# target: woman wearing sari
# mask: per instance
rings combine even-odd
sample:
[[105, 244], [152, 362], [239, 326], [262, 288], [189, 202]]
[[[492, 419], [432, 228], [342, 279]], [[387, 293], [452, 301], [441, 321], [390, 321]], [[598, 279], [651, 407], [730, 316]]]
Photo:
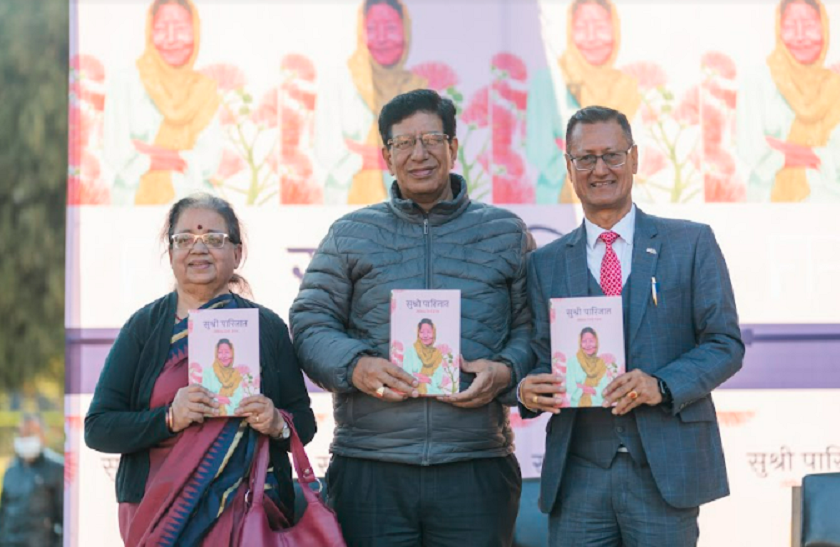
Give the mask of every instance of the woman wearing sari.
[[[402, 0], [365, 0], [358, 11], [357, 48], [347, 62], [346, 69], [325, 71], [316, 111], [314, 151], [318, 178], [323, 182], [325, 202], [329, 204], [370, 204], [382, 201], [387, 197], [387, 168], [381, 154], [382, 144], [377, 125], [380, 109], [394, 97], [411, 90], [426, 87], [426, 80], [403, 68], [408, 57], [411, 38], [411, 19]], [[329, 80], [331, 74], [338, 75], [338, 80]]]
[[[294, 494], [288, 457], [289, 430], [278, 408], [289, 412], [304, 444], [313, 438], [316, 427], [307, 392], [284, 322], [272, 311], [231, 292], [248, 286], [235, 272], [243, 255], [240, 223], [228, 202], [209, 195], [197, 195], [177, 201], [170, 210], [164, 232], [176, 285], [175, 290], [137, 311], [122, 328], [106, 360], [84, 423], [86, 445], [101, 452], [122, 454], [116, 480], [121, 536], [127, 546], [238, 545], [238, 527], [245, 512], [245, 490], [259, 435], [270, 436], [270, 462], [274, 472], [268, 474], [266, 496], [280, 509], [276, 524], [292, 521]], [[261, 394], [244, 397], [231, 417], [219, 417], [219, 404], [212, 393], [199, 384], [188, 385], [188, 314], [191, 309], [258, 308]]]
[[829, 40], [829, 21], [825, 6], [818, 0], [783, 0], [776, 11], [776, 47], [767, 59], [766, 65], [744, 75], [737, 104], [737, 146], [739, 155], [749, 168], [748, 199], [752, 201], [795, 202], [835, 202], [840, 200], [840, 85], [840, 75], [825, 66]]
[[579, 349], [567, 365], [568, 380], [567, 385], [571, 406], [584, 407], [601, 407], [603, 403], [603, 390], [609, 383], [610, 379], [607, 375], [607, 364], [598, 354], [599, 344], [597, 334], [592, 328], [587, 327], [581, 330], [579, 342]]
[[566, 49], [556, 61], [556, 65], [535, 74], [531, 81], [526, 113], [527, 121], [526, 152], [528, 159], [539, 171], [537, 186], [537, 203], [576, 203], [577, 199], [571, 186], [563, 183], [566, 179], [565, 146], [565, 132], [568, 119], [579, 109], [594, 105], [604, 106], [618, 110], [632, 120], [642, 101], [637, 79], [614, 67], [619, 52], [621, 40], [620, 22], [616, 6], [609, 0], [575, 0], [568, 8], [566, 23]]
[[146, 20], [146, 48], [136, 62], [136, 69], [109, 79], [104, 116], [104, 157], [113, 177], [112, 197], [116, 205], [146, 205], [167, 204], [198, 190], [212, 191], [209, 180], [217, 171], [225, 138], [216, 114], [221, 101], [215, 81], [193, 69], [200, 47], [200, 21], [198, 12], [191, 0], [155, 0], [149, 8]]

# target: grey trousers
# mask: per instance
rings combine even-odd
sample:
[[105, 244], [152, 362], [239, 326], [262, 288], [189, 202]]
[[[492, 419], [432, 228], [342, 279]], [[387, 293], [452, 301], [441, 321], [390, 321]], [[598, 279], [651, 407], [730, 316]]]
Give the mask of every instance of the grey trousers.
[[554, 547], [695, 547], [699, 536], [697, 521], [699, 508], [678, 509], [667, 504], [660, 494], [648, 465], [637, 465], [628, 453], [617, 453], [608, 470], [571, 454], [567, 460], [558, 500], [549, 518], [549, 546]]

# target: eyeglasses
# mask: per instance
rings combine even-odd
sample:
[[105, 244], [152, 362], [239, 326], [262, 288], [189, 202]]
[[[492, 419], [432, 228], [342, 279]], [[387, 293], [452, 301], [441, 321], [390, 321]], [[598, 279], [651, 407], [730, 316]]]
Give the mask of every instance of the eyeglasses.
[[201, 240], [207, 248], [214, 249], [219, 249], [225, 246], [225, 242], [229, 239], [229, 235], [224, 233], [208, 233], [202, 234], [181, 233], [170, 236], [171, 244], [174, 249], [191, 249], [199, 239]]
[[[420, 135], [419, 139], [427, 150], [435, 149], [440, 147], [450, 139], [449, 135], [441, 132], [428, 132]], [[415, 147], [418, 137], [406, 135], [396, 137], [388, 140], [386, 144], [392, 147], [399, 152], [403, 152], [411, 150]]]
[[602, 159], [608, 168], [617, 168], [622, 166], [626, 163], [629, 152], [636, 145], [632, 145], [626, 151], [618, 152], [610, 152], [600, 155], [589, 154], [584, 156], [574, 157], [568, 154], [566, 155], [572, 162], [576, 170], [583, 171], [591, 171], [595, 169], [598, 159]]

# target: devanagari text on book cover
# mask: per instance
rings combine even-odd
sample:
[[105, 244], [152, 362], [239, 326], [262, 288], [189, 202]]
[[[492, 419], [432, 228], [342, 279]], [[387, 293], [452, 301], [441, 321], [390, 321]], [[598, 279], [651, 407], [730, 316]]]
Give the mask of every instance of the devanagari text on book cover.
[[603, 389], [619, 375], [625, 372], [626, 366], [624, 343], [622, 300], [620, 296], [604, 297], [556, 298], [550, 300], [550, 328], [552, 372], [565, 378], [565, 391], [562, 407], [603, 407]]
[[259, 328], [258, 309], [207, 309], [190, 311], [188, 349], [190, 383], [199, 383], [217, 395], [220, 406], [219, 417], [232, 416], [243, 398], [260, 393]]
[[393, 290], [391, 298], [391, 328], [390, 361], [413, 376], [420, 382], [418, 390], [422, 396], [447, 395], [457, 393], [460, 388], [460, 328], [461, 322], [459, 290]]

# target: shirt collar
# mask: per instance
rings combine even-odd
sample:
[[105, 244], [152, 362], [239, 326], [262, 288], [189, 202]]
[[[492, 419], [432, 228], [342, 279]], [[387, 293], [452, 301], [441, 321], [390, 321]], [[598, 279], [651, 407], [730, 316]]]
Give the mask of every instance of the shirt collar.
[[[636, 207], [633, 203], [629, 212], [610, 230], [618, 234], [621, 239], [627, 244], [632, 245], [635, 227]], [[587, 241], [587, 246], [593, 250], [601, 234], [608, 231], [600, 227], [584, 218], [584, 224], [586, 229]]]

